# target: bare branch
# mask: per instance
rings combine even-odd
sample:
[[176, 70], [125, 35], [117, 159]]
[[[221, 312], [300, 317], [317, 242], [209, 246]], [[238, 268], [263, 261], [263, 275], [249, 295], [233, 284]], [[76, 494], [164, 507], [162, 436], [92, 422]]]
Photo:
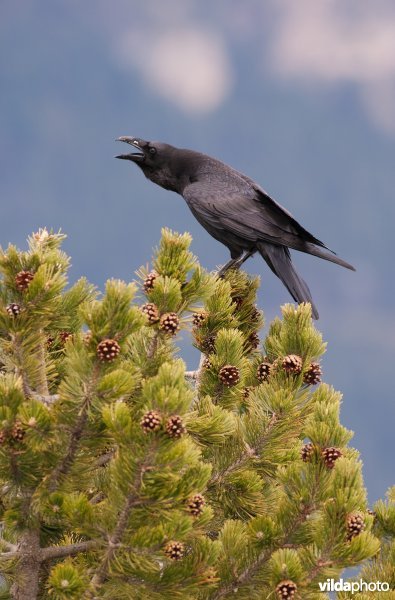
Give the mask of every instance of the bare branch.
[[97, 548], [104, 542], [100, 542], [97, 540], [90, 540], [63, 546], [54, 546], [41, 549], [41, 560], [42, 562], [55, 559], [71, 556], [75, 555], [82, 552], [86, 552]]

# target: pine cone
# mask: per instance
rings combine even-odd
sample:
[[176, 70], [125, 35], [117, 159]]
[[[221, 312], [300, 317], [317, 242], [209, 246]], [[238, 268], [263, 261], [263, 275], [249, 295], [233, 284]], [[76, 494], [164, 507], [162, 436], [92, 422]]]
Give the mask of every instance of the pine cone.
[[272, 368], [272, 364], [268, 362], [263, 362], [258, 366], [256, 375], [258, 380], [261, 382], [265, 382], [268, 381]]
[[302, 359], [299, 355], [291, 354], [286, 356], [285, 356], [282, 362], [282, 366], [286, 373], [290, 374], [294, 374], [296, 375], [301, 373], [303, 364]]
[[212, 366], [212, 364], [208, 357], [205, 357], [203, 361], [201, 366], [202, 370], [207, 370], [211, 368]]
[[310, 385], [315, 385], [321, 382], [322, 370], [320, 364], [316, 362], [312, 362], [309, 367], [308, 370], [304, 373], [303, 380], [305, 384]]
[[204, 311], [201, 311], [193, 313], [192, 318], [192, 322], [195, 327], [200, 327], [208, 315], [208, 313]]
[[261, 311], [255, 306], [252, 311], [250, 317], [253, 322], [257, 323], [260, 321], [261, 317]]
[[110, 362], [114, 360], [118, 356], [120, 352], [120, 346], [116, 340], [110, 339], [105, 339], [100, 342], [97, 346], [97, 355], [99, 359], [103, 362]]
[[202, 342], [201, 345], [203, 353], [207, 354], [214, 353], [215, 351], [215, 346], [216, 334], [211, 334], [205, 338]]
[[72, 339], [73, 338], [73, 334], [69, 331], [61, 331], [59, 334], [59, 338], [61, 342], [63, 345], [66, 344], [67, 341]]
[[285, 599], [294, 598], [297, 590], [297, 587], [295, 583], [291, 580], [284, 580], [279, 583], [276, 587], [276, 592], [279, 599]]
[[349, 541], [353, 538], [360, 534], [365, 528], [364, 516], [360, 513], [355, 513], [351, 514], [347, 517], [347, 541]]
[[248, 337], [247, 342], [248, 346], [253, 350], [257, 349], [258, 348], [260, 343], [260, 339], [258, 334], [256, 331], [252, 331]]
[[171, 312], [170, 313], [166, 313], [161, 316], [160, 321], [160, 329], [166, 333], [174, 336], [180, 328], [179, 325], [179, 318], [177, 313]]
[[184, 557], [185, 550], [185, 546], [182, 542], [176, 541], [171, 541], [166, 544], [164, 551], [167, 556], [172, 560], [179, 560]]
[[322, 455], [326, 468], [331, 469], [334, 467], [335, 463], [336, 460], [342, 456], [342, 452], [337, 448], [333, 447], [327, 447], [322, 450]]
[[46, 337], [46, 344], [48, 351], [52, 347], [55, 340], [54, 336], [48, 335]]
[[242, 393], [243, 399], [247, 400], [249, 398], [250, 394], [253, 389], [253, 387], [249, 386], [243, 388]]
[[21, 311], [21, 309], [20, 305], [15, 303], [10, 303], [12, 304], [7, 305], [6, 309], [8, 314], [12, 317], [15, 317], [19, 315]]
[[158, 431], [161, 427], [162, 422], [161, 421], [161, 417], [159, 413], [151, 410], [144, 414], [140, 423], [141, 426], [145, 432], [153, 432]]
[[140, 308], [141, 312], [146, 315], [147, 315], [149, 323], [153, 324], [159, 321], [159, 313], [158, 309], [156, 305], [152, 303], [144, 303]]
[[34, 277], [34, 273], [30, 272], [32, 271], [27, 271], [23, 270], [23, 271], [18, 272], [16, 276], [15, 277], [15, 283], [18, 290], [23, 292], [27, 290], [30, 284]]
[[170, 438], [180, 438], [186, 430], [181, 417], [177, 415], [172, 415], [174, 416], [169, 417], [166, 424], [166, 431]]
[[156, 278], [160, 275], [154, 270], [153, 270], [146, 276], [143, 282], [143, 288], [145, 292], [148, 292], [153, 289]]
[[25, 430], [21, 422], [16, 420], [11, 430], [11, 437], [13, 440], [18, 442], [22, 441], [25, 435]]
[[232, 387], [236, 385], [240, 380], [240, 370], [236, 366], [230, 365], [224, 365], [219, 372], [219, 378], [222, 384], [228, 387]]
[[8, 432], [5, 430], [0, 430], [0, 445], [2, 445], [6, 443], [8, 438]]
[[239, 309], [243, 303], [244, 299], [243, 297], [239, 296], [234, 296], [232, 299], [232, 304], [233, 302], [236, 306], [236, 309]]
[[301, 457], [304, 462], [310, 462], [311, 459], [314, 453], [314, 443], [310, 442], [304, 445], [301, 450]]
[[194, 494], [188, 501], [187, 506], [188, 510], [191, 514], [193, 516], [197, 517], [201, 515], [203, 511], [203, 507], [205, 504], [205, 499], [203, 495], [201, 494]]

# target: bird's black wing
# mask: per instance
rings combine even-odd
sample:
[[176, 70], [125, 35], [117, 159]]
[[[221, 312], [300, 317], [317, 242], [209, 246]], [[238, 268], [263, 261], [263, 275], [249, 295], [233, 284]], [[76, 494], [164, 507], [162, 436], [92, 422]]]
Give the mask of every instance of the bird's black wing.
[[230, 170], [220, 177], [211, 175], [198, 180], [185, 187], [182, 194], [193, 214], [212, 236], [226, 244], [226, 236], [230, 235], [235, 239], [243, 240], [248, 243], [243, 247], [260, 243], [267, 243], [283, 246], [317, 256], [323, 259], [333, 262], [354, 271], [354, 267], [339, 257], [299, 224], [288, 211], [266, 194], [260, 187], [247, 177], [235, 171]]
[[262, 190], [258, 186], [254, 187], [241, 177], [236, 180], [232, 177], [223, 181], [212, 178], [195, 182], [186, 187], [183, 192], [183, 197], [198, 220], [209, 230], [218, 230], [227, 231], [245, 240], [252, 242], [265, 241], [271, 243], [287, 246], [294, 249], [306, 251], [305, 242], [309, 242], [318, 246], [325, 248], [324, 244], [307, 231], [282, 207], [273, 200]]

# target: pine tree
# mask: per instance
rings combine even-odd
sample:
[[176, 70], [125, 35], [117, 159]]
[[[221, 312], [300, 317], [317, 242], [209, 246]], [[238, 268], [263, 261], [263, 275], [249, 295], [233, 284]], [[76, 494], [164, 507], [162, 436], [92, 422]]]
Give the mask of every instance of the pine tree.
[[[264, 317], [255, 304], [259, 280], [233, 270], [222, 279], [203, 270], [189, 249], [191, 237], [164, 230], [151, 268], [138, 271], [139, 284], [110, 279], [102, 296], [83, 279], [67, 287], [68, 259], [60, 248], [64, 235], [41, 230], [29, 238], [29, 250], [24, 253], [11, 246], [0, 254], [0, 452], [2, 535], [2, 567], [11, 597], [17, 600], [50, 599], [135, 599], [304, 598], [324, 598], [317, 583], [371, 558], [365, 569], [389, 565], [394, 549], [386, 540], [379, 555], [380, 541], [393, 534], [393, 507], [378, 503], [375, 518], [368, 510], [358, 451], [348, 446], [352, 434], [339, 423], [340, 394], [321, 381], [320, 358], [326, 347], [311, 320], [310, 306], [283, 306], [283, 317], [272, 322], [261, 350], [259, 336]], [[175, 345], [179, 331], [190, 329], [201, 356], [199, 369], [187, 373]]]

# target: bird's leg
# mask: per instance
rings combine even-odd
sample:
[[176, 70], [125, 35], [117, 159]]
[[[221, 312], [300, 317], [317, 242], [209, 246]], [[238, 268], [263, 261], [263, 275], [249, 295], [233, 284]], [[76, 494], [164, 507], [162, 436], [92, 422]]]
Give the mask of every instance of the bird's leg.
[[249, 258], [255, 254], [256, 250], [257, 249], [251, 249], [239, 258], [235, 260], [233, 267], [234, 268], [239, 269], [244, 262]]
[[225, 264], [218, 272], [218, 275], [221, 279], [228, 270], [233, 268], [235, 269], [239, 269], [244, 262], [249, 258], [255, 254], [256, 250], [257, 249], [251, 249], [243, 255], [235, 259], [232, 259]]
[[227, 271], [233, 267], [238, 260], [239, 259], [230, 259], [218, 272], [218, 277], [222, 278]]

